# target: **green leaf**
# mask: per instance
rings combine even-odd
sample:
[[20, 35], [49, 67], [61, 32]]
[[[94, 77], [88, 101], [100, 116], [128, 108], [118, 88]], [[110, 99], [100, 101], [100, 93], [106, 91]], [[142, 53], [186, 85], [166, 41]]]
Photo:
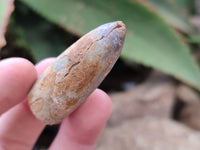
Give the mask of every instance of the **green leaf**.
[[180, 3], [183, 5], [184, 2], [187, 3], [184, 1], [180, 1], [162, 0], [139, 0], [140, 3], [145, 4], [149, 9], [154, 11], [156, 13], [162, 17], [171, 25], [177, 29], [183, 31], [181, 32], [190, 33], [194, 32], [194, 30], [193, 26], [189, 23], [188, 18], [188, 14], [187, 16], [186, 10], [182, 9], [180, 5], [178, 4]]
[[188, 7], [189, 1], [195, 1], [193, 0], [172, 0], [176, 3], [182, 8], [186, 9]]
[[195, 2], [195, 1], [199, 1], [197, 0], [168, 0], [170, 1], [174, 2], [173, 1], [178, 4], [178, 6], [182, 8], [182, 10], [188, 13], [191, 13], [194, 8]]
[[88, 0], [57, 0], [56, 2], [52, 0], [21, 0], [24, 2], [36, 11], [49, 20], [74, 33], [81, 35], [100, 25], [104, 23], [113, 21], [118, 20], [122, 20], [126, 24], [127, 28], [127, 34], [124, 46], [122, 53], [122, 58], [128, 60], [133, 61], [133, 60], [148, 66], [154, 67], [184, 81], [200, 90], [200, 73], [199, 69], [197, 65], [194, 61], [188, 49], [180, 40], [176, 35], [172, 29], [159, 17], [145, 7], [140, 4], [136, 2], [129, 2], [121, 0], [96, 0], [92, 1]]
[[10, 16], [14, 8], [14, 3], [13, 5], [14, 0], [1, 0], [0, 3], [0, 51], [2, 47], [6, 44], [5, 37], [4, 38], [5, 34], [7, 25], [9, 21]]
[[189, 36], [187, 41], [188, 41], [193, 44], [200, 44], [200, 35], [198, 34], [193, 34]]
[[70, 45], [73, 43], [71, 42], [78, 39], [71, 35], [71, 34], [67, 33], [62, 29], [57, 26], [56, 25], [49, 22], [32, 11], [25, 5], [16, 0], [15, 4], [16, 8], [13, 14], [13, 21], [12, 30], [20, 36], [14, 41], [18, 43], [16, 44], [21, 46], [27, 48], [25, 49], [29, 49], [29, 51], [32, 55], [36, 63], [43, 59], [49, 57], [54, 57], [58, 55]]

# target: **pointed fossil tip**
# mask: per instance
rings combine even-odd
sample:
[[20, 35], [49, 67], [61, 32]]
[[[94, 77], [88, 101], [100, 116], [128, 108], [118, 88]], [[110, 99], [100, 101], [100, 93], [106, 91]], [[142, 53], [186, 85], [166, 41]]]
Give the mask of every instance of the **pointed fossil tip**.
[[125, 37], [126, 33], [126, 25], [121, 21], [117, 21], [113, 22], [105, 24], [106, 27], [107, 25], [107, 29], [110, 29], [112, 31], [116, 29], [119, 31], [117, 32], [120, 32], [122, 36], [123, 36]]
[[117, 21], [115, 22], [117, 26], [118, 27], [120, 27], [118, 28], [122, 27], [126, 28], [125, 24], [121, 21]]
[[125, 24], [121, 21], [113, 21], [115, 22], [110, 22], [99, 26], [88, 33], [87, 36], [90, 36], [94, 41], [102, 38], [103, 37], [107, 36], [109, 34], [113, 31], [120, 33], [121, 36], [125, 38], [126, 32], [126, 28]]
[[124, 33], [125, 35], [126, 33], [126, 25], [121, 21], [117, 21], [113, 23], [117, 24], [115, 26], [115, 28], [120, 28]]

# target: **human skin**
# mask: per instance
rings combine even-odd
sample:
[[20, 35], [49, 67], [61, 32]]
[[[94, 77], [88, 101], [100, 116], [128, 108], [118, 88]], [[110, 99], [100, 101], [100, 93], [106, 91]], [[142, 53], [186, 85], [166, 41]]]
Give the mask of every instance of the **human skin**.
[[[35, 118], [30, 109], [27, 102], [27, 95], [30, 89], [37, 78], [56, 58], [49, 58], [42, 61], [35, 66], [27, 60], [22, 58], [11, 58], [0, 61], [0, 110], [0, 150], [14, 150], [28, 150], [32, 148], [45, 126], [42, 122]], [[66, 118], [62, 122], [58, 133], [56, 137], [49, 148], [51, 150], [57, 149], [61, 150], [65, 149], [76, 150], [91, 150], [95, 147], [97, 140], [105, 125], [110, 115], [112, 107], [111, 101], [107, 94], [97, 88], [87, 99], [82, 105]]]

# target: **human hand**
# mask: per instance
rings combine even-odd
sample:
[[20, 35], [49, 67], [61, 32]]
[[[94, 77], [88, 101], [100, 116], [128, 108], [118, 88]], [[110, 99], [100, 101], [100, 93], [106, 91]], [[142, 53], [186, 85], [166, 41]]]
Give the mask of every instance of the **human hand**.
[[[37, 64], [35, 67], [27, 60], [22, 58], [11, 58], [0, 61], [0, 150], [28, 150], [32, 148], [43, 129], [44, 129], [45, 125], [33, 116], [33, 115], [29, 108], [26, 97], [28, 92], [38, 76], [44, 71], [46, 67], [52, 63], [56, 59], [52, 58], [46, 59]], [[74, 150], [90, 150], [94, 149], [95, 145], [100, 134], [104, 127], [106, 122], [110, 115], [112, 106], [110, 98], [102, 91], [97, 89], [93, 92], [81, 106], [70, 115], [64, 119], [61, 125], [58, 133], [56, 137], [52, 143], [49, 149], [52, 150], [61, 150], [65, 149]]]

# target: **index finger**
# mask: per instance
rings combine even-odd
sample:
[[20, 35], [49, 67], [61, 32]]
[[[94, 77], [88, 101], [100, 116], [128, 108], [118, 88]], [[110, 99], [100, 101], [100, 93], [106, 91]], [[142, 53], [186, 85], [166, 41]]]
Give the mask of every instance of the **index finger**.
[[1, 78], [0, 85], [0, 115], [6, 111], [10, 108], [19, 103], [25, 98], [29, 90], [36, 79], [37, 78], [37, 74], [33, 64], [27, 60], [22, 58], [11, 58], [7, 59], [0, 61], [0, 80]]

